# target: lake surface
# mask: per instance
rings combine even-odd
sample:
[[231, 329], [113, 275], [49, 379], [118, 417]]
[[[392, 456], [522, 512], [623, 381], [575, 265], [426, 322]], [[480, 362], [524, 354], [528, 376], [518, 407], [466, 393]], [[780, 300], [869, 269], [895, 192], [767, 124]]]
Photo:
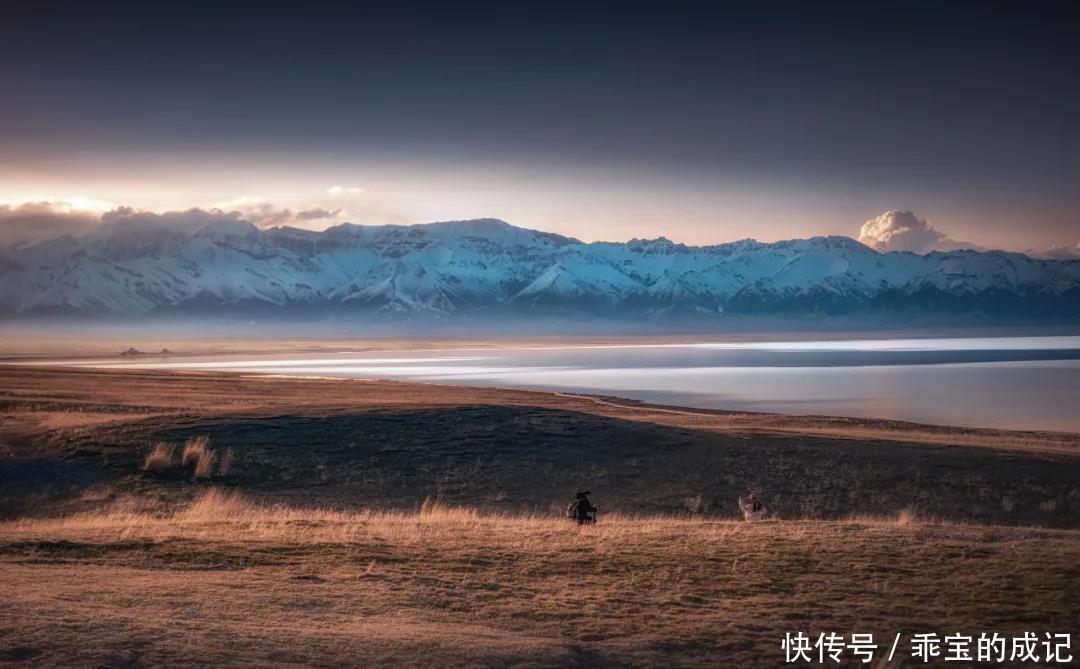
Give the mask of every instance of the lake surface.
[[448, 348], [378, 352], [343, 352], [335, 354], [191, 357], [142, 357], [112, 361], [82, 361], [78, 364], [109, 367], [224, 370], [294, 375], [396, 379], [605, 394], [689, 407], [886, 418], [937, 424], [1080, 432], [1080, 336], [1020, 337], [812, 341], [536, 347]]

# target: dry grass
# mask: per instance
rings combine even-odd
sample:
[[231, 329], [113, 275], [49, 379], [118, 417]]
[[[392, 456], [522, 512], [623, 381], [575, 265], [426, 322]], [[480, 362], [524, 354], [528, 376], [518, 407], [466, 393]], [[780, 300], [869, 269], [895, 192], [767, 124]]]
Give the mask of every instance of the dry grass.
[[187, 439], [182, 452], [182, 466], [193, 468], [195, 478], [209, 478], [213, 475], [216, 456], [214, 450], [209, 447], [209, 437], [199, 436]]
[[143, 470], [159, 475], [162, 475], [172, 471], [175, 466], [174, 457], [175, 448], [168, 444], [160, 442], [153, 445], [144, 460]]
[[[0, 532], [12, 535], [62, 537], [91, 536], [98, 541], [118, 538], [157, 541], [184, 539], [203, 541], [234, 540], [282, 543], [347, 543], [372, 539], [389, 539], [407, 544], [434, 539], [456, 540], [484, 534], [491, 543], [510, 543], [524, 547], [552, 547], [551, 540], [587, 535], [599, 538], [662, 536], [687, 532], [702, 540], [722, 540], [753, 525], [767, 525], [766, 533], [795, 531], [801, 535], [809, 528], [833, 526], [861, 531], [914, 532], [924, 529], [959, 533], [1009, 531], [1006, 527], [957, 523], [922, 517], [907, 509], [888, 516], [859, 516], [837, 521], [769, 520], [753, 523], [731, 520], [706, 520], [683, 516], [639, 516], [607, 513], [597, 525], [580, 527], [559, 515], [484, 512], [471, 507], [450, 506], [430, 496], [414, 511], [375, 509], [351, 511], [256, 503], [234, 489], [211, 488], [198, 493], [189, 503], [175, 508], [149, 498], [124, 495], [98, 510], [54, 518], [27, 518], [0, 524]], [[1039, 528], [1012, 528], [1019, 533], [1039, 532]], [[1080, 540], [1080, 532], [1067, 532], [1062, 535]]]
[[[254, 506], [235, 491], [230, 492], [215, 488], [202, 493], [194, 499], [190, 505], [168, 517], [165, 522], [172, 523], [215, 523], [223, 521], [246, 521], [253, 522], [267, 512]], [[106, 512], [103, 517], [108, 520], [110, 513]]]
[[918, 522], [918, 517], [914, 511], [910, 509], [904, 509], [897, 514], [896, 523], [902, 526], [909, 526]]
[[598, 525], [583, 528], [556, 517], [491, 514], [429, 502], [414, 512], [367, 510], [354, 512], [257, 505], [232, 492], [209, 490], [181, 509], [162, 508], [139, 498], [125, 498], [94, 514], [0, 523], [0, 585], [8, 595], [0, 616], [9, 644], [31, 649], [40, 665], [241, 666], [429, 665], [435, 657], [441, 666], [780, 666], [779, 641], [785, 631], [867, 631], [889, 636], [896, 631], [1071, 630], [1080, 613], [1073, 589], [1080, 572], [1080, 532], [912, 521], [909, 515], [828, 522], [780, 521], [749, 523], [656, 517], [604, 516]]
[[122, 413], [101, 412], [77, 410], [67, 410], [63, 411], [48, 411], [42, 412], [37, 416], [43, 429], [50, 430], [69, 430], [81, 428], [98, 427], [112, 423], [125, 421], [130, 419], [129, 415]]
[[233, 467], [234, 455], [231, 449], [227, 450], [219, 462], [217, 454], [209, 445], [209, 438], [205, 436], [198, 436], [187, 439], [182, 448], [179, 462], [175, 459], [176, 447], [164, 442], [155, 443], [145, 457], [142, 469], [157, 476], [167, 476], [188, 470], [195, 479], [211, 479], [215, 473], [215, 464], [218, 465], [218, 474], [223, 476], [228, 474]]

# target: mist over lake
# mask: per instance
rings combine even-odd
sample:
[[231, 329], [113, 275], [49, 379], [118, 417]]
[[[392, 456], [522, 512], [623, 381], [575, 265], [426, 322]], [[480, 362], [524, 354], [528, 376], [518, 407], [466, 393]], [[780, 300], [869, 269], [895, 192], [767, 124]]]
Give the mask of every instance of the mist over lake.
[[699, 408], [883, 418], [937, 424], [1035, 430], [1080, 431], [1080, 416], [1074, 410], [1080, 387], [1080, 336], [978, 337], [923, 339], [785, 341], [736, 343], [703, 341], [699, 343], [476, 347], [298, 354], [193, 356], [148, 356], [119, 360], [82, 360], [78, 364], [128, 368], [196, 369], [292, 375], [392, 379], [587, 393]]

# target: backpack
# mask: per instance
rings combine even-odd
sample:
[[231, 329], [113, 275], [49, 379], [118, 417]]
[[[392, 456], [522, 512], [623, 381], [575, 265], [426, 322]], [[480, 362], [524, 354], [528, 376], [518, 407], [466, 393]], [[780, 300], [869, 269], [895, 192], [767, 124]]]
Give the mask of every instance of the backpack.
[[580, 500], [574, 499], [569, 505], [567, 509], [566, 515], [568, 518], [577, 519], [578, 517], [578, 509]]

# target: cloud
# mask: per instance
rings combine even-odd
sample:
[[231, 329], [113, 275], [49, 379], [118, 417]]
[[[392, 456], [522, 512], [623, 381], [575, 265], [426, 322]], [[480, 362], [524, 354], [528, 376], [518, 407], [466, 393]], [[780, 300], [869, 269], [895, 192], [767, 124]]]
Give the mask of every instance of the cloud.
[[157, 212], [126, 207], [93, 198], [79, 197], [32, 200], [24, 197], [16, 201], [0, 199], [0, 248], [30, 245], [67, 235], [77, 237], [89, 234], [108, 234], [114, 232], [150, 232], [166, 234], [193, 234], [209, 225], [236, 225], [249, 223], [261, 228], [289, 226], [320, 230], [344, 221], [346, 209], [313, 205], [297, 208], [280, 207], [257, 196], [246, 195], [204, 207]]
[[136, 230], [140, 232], [161, 232], [193, 234], [212, 224], [241, 222], [245, 220], [239, 212], [227, 212], [217, 209], [206, 210], [198, 208], [169, 211], [159, 213], [135, 209], [128, 207], [121, 207], [101, 215], [102, 230]]
[[264, 228], [287, 225], [294, 219], [291, 210], [277, 207], [268, 203], [263, 202], [257, 204], [247, 205], [232, 211], [261, 228]]
[[342, 209], [329, 210], [319, 207], [313, 207], [296, 212], [295, 218], [302, 221], [308, 221], [330, 219], [335, 219], [342, 213]]
[[1041, 250], [1030, 250], [1026, 253], [1033, 257], [1055, 260], [1065, 260], [1080, 259], [1080, 242], [1076, 246], [1070, 246], [1060, 245]]
[[[217, 209], [205, 210], [197, 208], [159, 213], [116, 206], [105, 212], [77, 208], [79, 201], [63, 200], [56, 201], [25, 202], [18, 205], [0, 204], [0, 247], [13, 247], [30, 245], [68, 235], [75, 237], [93, 234], [128, 231], [192, 234], [211, 224], [243, 222], [244, 218], [240, 212], [227, 212]], [[91, 205], [98, 209], [103, 201], [91, 201]]]
[[234, 215], [241, 217], [261, 228], [280, 226], [309, 227], [320, 225], [324, 227], [338, 222], [338, 217], [343, 213], [343, 209], [329, 209], [317, 206], [313, 206], [295, 211], [274, 205], [256, 196], [245, 196], [216, 204], [208, 211]]
[[946, 234], [932, 227], [926, 220], [917, 218], [913, 212], [904, 210], [890, 210], [864, 223], [860, 230], [858, 241], [881, 252], [898, 251], [907, 251], [922, 254], [937, 250], [942, 251], [962, 249], [980, 249], [978, 245], [952, 239]]
[[238, 210], [265, 204], [266, 200], [262, 196], [244, 195], [213, 203], [206, 210], [215, 210], [229, 211]]
[[328, 188], [327, 193], [333, 196], [350, 195], [355, 195], [364, 194], [365, 189], [358, 187], [347, 187], [335, 185]]
[[27, 245], [66, 235], [79, 236], [100, 225], [101, 217], [97, 212], [75, 209], [69, 201], [37, 201], [18, 204], [0, 204], [0, 246]]
[[116, 204], [108, 201], [86, 196], [78, 195], [61, 196], [36, 194], [26, 194], [14, 200], [0, 197], [0, 206], [16, 207], [29, 204], [34, 205], [46, 205], [54, 211], [69, 213], [79, 211], [101, 213], [117, 208]]

